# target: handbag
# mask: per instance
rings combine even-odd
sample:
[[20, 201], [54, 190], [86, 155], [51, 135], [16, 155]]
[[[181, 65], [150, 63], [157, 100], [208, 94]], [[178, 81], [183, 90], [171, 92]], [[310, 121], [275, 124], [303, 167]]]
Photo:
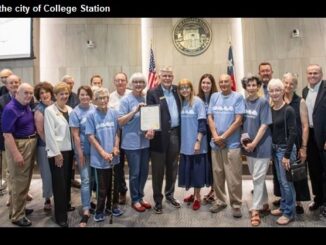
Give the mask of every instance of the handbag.
[[286, 172], [286, 176], [288, 181], [293, 182], [301, 181], [302, 180], [307, 179], [307, 173], [306, 162], [301, 162], [300, 158], [299, 160], [298, 158], [295, 162], [291, 162], [290, 165], [291, 165], [289, 170], [287, 171]]
[[[291, 182], [295, 182], [307, 179], [307, 175], [306, 162], [301, 162], [301, 160], [297, 158], [295, 161], [294, 161], [290, 159], [290, 169], [286, 171], [286, 175], [287, 181]], [[287, 132], [286, 115], [287, 109], [286, 107], [284, 115], [285, 133], [285, 139], [287, 143]]]

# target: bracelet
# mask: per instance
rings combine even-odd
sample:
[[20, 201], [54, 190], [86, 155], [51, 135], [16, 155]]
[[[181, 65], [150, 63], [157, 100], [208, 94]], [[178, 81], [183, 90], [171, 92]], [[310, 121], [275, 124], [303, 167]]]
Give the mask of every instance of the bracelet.
[[199, 143], [201, 142], [197, 137], [196, 142], [200, 142]]
[[307, 148], [307, 145], [302, 145], [301, 148]]

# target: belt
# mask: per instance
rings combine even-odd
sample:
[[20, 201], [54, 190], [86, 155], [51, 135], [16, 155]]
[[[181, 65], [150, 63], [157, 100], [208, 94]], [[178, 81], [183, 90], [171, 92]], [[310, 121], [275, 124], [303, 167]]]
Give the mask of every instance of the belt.
[[19, 139], [17, 140], [24, 139], [29, 139], [36, 138], [37, 134], [32, 134], [34, 135], [24, 136], [17, 137], [14, 139]]

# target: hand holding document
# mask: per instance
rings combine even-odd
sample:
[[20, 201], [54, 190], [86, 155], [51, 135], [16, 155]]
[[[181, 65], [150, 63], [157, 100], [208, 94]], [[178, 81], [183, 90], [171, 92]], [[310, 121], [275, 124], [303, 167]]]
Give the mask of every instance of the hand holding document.
[[152, 105], [148, 106], [144, 106], [140, 107], [140, 123], [141, 131], [145, 131], [152, 130], [157, 131], [161, 130], [160, 117], [160, 106], [158, 105]]

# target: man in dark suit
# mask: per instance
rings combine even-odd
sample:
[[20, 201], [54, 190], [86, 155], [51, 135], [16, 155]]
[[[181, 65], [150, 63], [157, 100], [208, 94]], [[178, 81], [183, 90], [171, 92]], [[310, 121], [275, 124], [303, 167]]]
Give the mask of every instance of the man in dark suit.
[[309, 205], [309, 209], [312, 211], [322, 206], [321, 211], [321, 216], [326, 219], [326, 145], [326, 81], [321, 79], [323, 75], [321, 66], [314, 64], [312, 64], [307, 66], [307, 74], [308, 86], [303, 89], [303, 97], [306, 101], [308, 109], [309, 125], [309, 134], [307, 154], [307, 158], [312, 187], [314, 196], [314, 202]]
[[162, 213], [162, 201], [163, 197], [162, 190], [164, 172], [166, 173], [165, 196], [167, 201], [175, 207], [177, 208], [181, 207], [179, 201], [174, 198], [174, 193], [178, 167], [178, 159], [180, 148], [180, 119], [181, 103], [177, 93], [177, 87], [171, 84], [174, 78], [172, 69], [169, 67], [165, 67], [160, 70], [158, 78], [160, 83], [157, 87], [147, 92], [147, 105], [160, 105], [160, 109], [161, 131], [157, 131], [150, 143], [152, 174], [153, 197], [154, 197], [155, 204], [154, 211], [159, 214]]

